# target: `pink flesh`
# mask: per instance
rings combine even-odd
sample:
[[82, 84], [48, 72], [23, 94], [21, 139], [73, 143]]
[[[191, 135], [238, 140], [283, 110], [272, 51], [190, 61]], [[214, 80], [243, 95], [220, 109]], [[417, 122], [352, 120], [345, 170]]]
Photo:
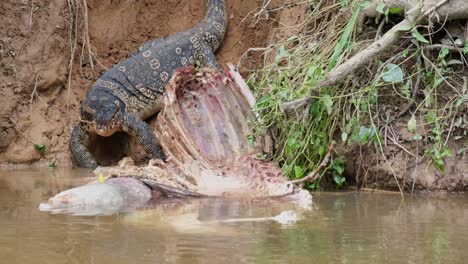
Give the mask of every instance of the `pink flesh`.
[[209, 69], [203, 69], [197, 72], [192, 68], [183, 68], [176, 71], [166, 89], [163, 99], [163, 107], [157, 118], [151, 125], [167, 157], [167, 163], [154, 162], [144, 167], [136, 166], [123, 160], [119, 166], [101, 169], [99, 173], [104, 173], [116, 175], [132, 175], [150, 179], [159, 183], [182, 189], [208, 195], [224, 196], [265, 197], [289, 194], [293, 188], [288, 185], [280, 170], [274, 164], [261, 161], [254, 158], [256, 151], [249, 146], [247, 139], [249, 128], [248, 120], [253, 117], [251, 106], [234, 80], [215, 70]]

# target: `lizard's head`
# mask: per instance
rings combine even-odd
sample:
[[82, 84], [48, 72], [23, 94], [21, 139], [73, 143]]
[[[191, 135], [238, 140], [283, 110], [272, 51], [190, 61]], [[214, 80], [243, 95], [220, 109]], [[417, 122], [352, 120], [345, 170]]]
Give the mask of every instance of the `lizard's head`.
[[102, 136], [109, 136], [113, 134], [119, 130], [121, 125], [123, 121], [123, 117], [121, 109], [119, 100], [115, 100], [115, 98], [110, 98], [103, 96], [99, 98], [92, 96], [85, 100], [81, 107], [81, 118], [82, 122], [90, 123], [94, 124], [94, 128], [96, 133]]

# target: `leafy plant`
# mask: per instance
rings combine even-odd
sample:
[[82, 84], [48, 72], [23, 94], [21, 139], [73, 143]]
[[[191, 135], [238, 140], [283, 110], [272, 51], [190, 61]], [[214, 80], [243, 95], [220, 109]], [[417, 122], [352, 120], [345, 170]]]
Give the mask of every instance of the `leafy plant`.
[[34, 146], [37, 151], [43, 156], [45, 155], [46, 149], [46, 145], [42, 144], [35, 144]]
[[[442, 106], [438, 89], [450, 80], [451, 66], [458, 63], [448, 49], [441, 49], [435, 56], [430, 68], [425, 64], [415, 67], [428, 52], [422, 53], [422, 49], [429, 41], [412, 25], [402, 26], [399, 30], [407, 32], [418, 42], [412, 47], [395, 47], [397, 51], [392, 57], [383, 57], [386, 61], [376, 61], [365, 69], [359, 70], [343, 82], [332, 86], [316, 88], [326, 75], [344, 60], [356, 53], [355, 32], [359, 11], [366, 6], [366, 1], [346, 1], [342, 0], [326, 10], [313, 10], [309, 19], [310, 25], [314, 25], [315, 30], [308, 30], [306, 34], [298, 34], [267, 52], [267, 57], [276, 59], [265, 64], [263, 68], [253, 73], [247, 81], [250, 87], [254, 87], [258, 100], [254, 108], [260, 117], [252, 132], [252, 138], [263, 135], [269, 130], [275, 141], [275, 149], [270, 158], [280, 165], [284, 174], [293, 179], [301, 178], [315, 169], [323, 158], [330, 143], [335, 139], [347, 145], [361, 145], [373, 146], [382, 153], [384, 125], [389, 125], [398, 113], [390, 104], [382, 105], [382, 96], [391, 96], [403, 106], [408, 103], [409, 107], [402, 120], [406, 120], [407, 129], [412, 134], [408, 140], [427, 143], [430, 148], [426, 153], [433, 161], [434, 165], [443, 170], [444, 159], [451, 154], [445, 144], [444, 128], [457, 110], [449, 110], [454, 107], [462, 107], [468, 97], [459, 96]], [[341, 157], [335, 156], [328, 167], [316, 181], [308, 184], [308, 188], [319, 189], [326, 184], [340, 187], [345, 183], [344, 172], [344, 162]], [[282, 110], [282, 103], [306, 97], [312, 91], [316, 91], [312, 103], [294, 113], [285, 114]], [[377, 10], [388, 19], [391, 14], [399, 13], [403, 10], [390, 8], [381, 2]], [[439, 127], [440, 135], [433, 133], [428, 135], [424, 132]], [[390, 111], [389, 119], [385, 119], [384, 113]], [[347, 14], [353, 11], [351, 19]]]
[[417, 40], [420, 42], [428, 44], [430, 42], [415, 28], [414, 27], [411, 31], [412, 36]]
[[48, 168], [54, 169], [57, 168], [56, 160], [54, 158], [54, 160], [48, 163]]

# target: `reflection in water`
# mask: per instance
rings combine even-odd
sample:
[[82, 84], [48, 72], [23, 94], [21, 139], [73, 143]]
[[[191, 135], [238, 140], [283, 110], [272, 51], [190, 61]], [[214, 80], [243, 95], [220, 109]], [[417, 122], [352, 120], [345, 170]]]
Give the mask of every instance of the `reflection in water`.
[[273, 222], [245, 222], [221, 223], [217, 220], [224, 219], [273, 216], [284, 210], [294, 209], [287, 205], [273, 201], [243, 201], [201, 200], [187, 201], [173, 200], [135, 213], [96, 217], [80, 217], [65, 215], [52, 215], [37, 211], [38, 204], [59, 192], [87, 181], [82, 175], [90, 175], [86, 171], [64, 170], [1, 170], [0, 175], [0, 254], [2, 263], [364, 263], [449, 263], [462, 262], [468, 255], [464, 245], [468, 244], [468, 199], [464, 196], [449, 196], [428, 198], [419, 196], [406, 196], [403, 202], [398, 194], [321, 193], [314, 196], [314, 209], [309, 212], [301, 212], [303, 219], [292, 225], [283, 225]]

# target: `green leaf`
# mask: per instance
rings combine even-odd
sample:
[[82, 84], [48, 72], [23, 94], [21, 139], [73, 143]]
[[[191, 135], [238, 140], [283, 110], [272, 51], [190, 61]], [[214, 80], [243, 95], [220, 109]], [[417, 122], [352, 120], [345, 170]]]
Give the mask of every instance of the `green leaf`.
[[369, 1], [364, 1], [362, 4], [362, 8], [365, 9], [369, 7], [369, 5], [370, 7], [372, 3]]
[[255, 136], [253, 135], [247, 135], [247, 141], [250, 147], [252, 148], [254, 146], [255, 140]]
[[348, 6], [348, 0], [341, 0], [340, 3], [342, 8], [344, 8]]
[[268, 94], [264, 96], [257, 100], [257, 102], [255, 104], [255, 109], [258, 109], [265, 108], [268, 104], [271, 98], [271, 94]]
[[366, 5], [366, 1], [365, 3], [355, 5], [355, 6], [352, 17], [351, 18], [344, 29], [344, 31], [339, 40], [337, 44], [334, 48], [334, 51], [329, 61], [329, 63], [326, 70], [328, 71], [334, 68], [337, 64], [342, 56], [344, 51], [346, 47], [349, 47], [349, 42], [353, 35], [353, 33], [355, 29], [355, 25], [358, 19], [360, 12], [361, 8]]
[[313, 66], [310, 66], [307, 73], [308, 77], [312, 77], [315, 76], [316, 70], [317, 70], [317, 66], [315, 65], [311, 65]]
[[50, 168], [55, 169], [57, 167], [56, 162], [56, 160], [52, 160], [54, 161], [48, 163], [48, 168]]
[[385, 14], [385, 10], [386, 6], [384, 3], [381, 2], [377, 5], [376, 10], [377, 12], [383, 14]]
[[401, 26], [397, 29], [400, 31], [410, 31], [413, 27], [410, 25], [404, 25], [402, 26]]
[[378, 95], [377, 90], [374, 90], [369, 96], [369, 104], [374, 105], [377, 103]]
[[452, 156], [452, 152], [451, 152], [450, 148], [449, 148], [446, 146], [444, 146], [441, 154], [442, 157], [446, 157], [446, 156], [450, 157]]
[[468, 41], [466, 42], [465, 43], [463, 50], [464, 55], [468, 55]]
[[284, 45], [281, 45], [279, 49], [278, 50], [278, 54], [276, 58], [277, 60], [285, 57], [289, 57], [291, 54], [290, 52], [286, 50]]
[[288, 173], [291, 166], [292, 165], [290, 165], [286, 163], [285, 163], [281, 169], [282, 169], [282, 173], [286, 175]]
[[331, 96], [326, 94], [320, 98], [320, 100], [325, 106], [329, 115], [332, 113], [333, 109], [333, 101], [331, 97]]
[[46, 146], [43, 144], [35, 144], [34, 146], [37, 151], [42, 155], [45, 155], [46, 150]]
[[348, 134], [346, 132], [342, 132], [341, 137], [343, 142], [345, 143], [348, 137]]
[[266, 153], [257, 153], [256, 155], [256, 159], [261, 160], [266, 160], [268, 158], [268, 154]]
[[437, 78], [436, 77], [436, 81], [434, 83], [434, 87], [436, 88], [440, 86], [446, 79], [446, 78], [442, 76], [443, 77]]
[[411, 31], [413, 37], [419, 41], [423, 43], [427, 43], [428, 44], [429, 42], [424, 36], [419, 33], [419, 31], [415, 28], [414, 27]]
[[403, 72], [399, 66], [395, 64], [391, 63], [389, 63], [384, 67], [386, 68], [386, 72], [383, 73], [382, 78], [385, 82], [392, 83], [399, 83], [403, 82], [403, 76], [404, 78]]
[[368, 107], [368, 105], [366, 101], [361, 101], [360, 104], [360, 110], [363, 111], [367, 111]]
[[409, 51], [410, 50], [406, 49], [402, 52], [402, 56], [406, 58], [408, 56], [409, 52]]
[[445, 58], [449, 53], [449, 49], [447, 47], [443, 47], [445, 48], [442, 48], [439, 54], [438, 58], [441, 59]]
[[423, 90], [423, 94], [425, 95], [425, 105], [426, 107], [430, 107], [433, 104], [434, 100], [434, 99], [430, 91], [431, 91], [430, 87], [429, 86], [427, 87]]
[[341, 175], [344, 171], [344, 165], [345, 165], [343, 160], [340, 158], [338, 158], [334, 160], [332, 164], [332, 167], [335, 172]]
[[422, 139], [422, 138], [421, 134], [417, 133], [411, 138], [414, 140], [418, 141]]
[[334, 182], [339, 186], [337, 187], [341, 187], [344, 182], [345, 182], [345, 178], [340, 175], [336, 173], [333, 173], [333, 178]]
[[295, 177], [296, 179], [301, 178], [302, 178], [303, 174], [303, 171], [301, 167], [300, 166], [296, 166], [294, 167]]
[[392, 7], [391, 9], [390, 7], [389, 13], [393, 14], [397, 14], [401, 12], [402, 9], [399, 7]]
[[408, 131], [413, 132], [417, 131], [416, 130], [416, 120], [414, 116], [413, 115], [409, 121], [408, 120], [407, 127]]
[[435, 168], [437, 168], [439, 171], [444, 172], [445, 172], [445, 163], [443, 159], [436, 159], [433, 164]]
[[434, 110], [430, 110], [425, 116], [425, 118], [427, 123], [431, 123], [435, 122], [436, 118], [437, 118], [436, 113]]
[[401, 87], [400, 89], [402, 93], [403, 93], [406, 98], [410, 98], [411, 96], [410, 91], [409, 84], [408, 82], [402, 86]]
[[319, 155], [322, 156], [324, 155], [326, 150], [324, 146], [320, 145], [318, 151]]
[[360, 143], [363, 144], [367, 143], [369, 140], [370, 139], [374, 137], [375, 133], [374, 129], [372, 128], [368, 128], [364, 126], [361, 126], [359, 131], [358, 136]]

